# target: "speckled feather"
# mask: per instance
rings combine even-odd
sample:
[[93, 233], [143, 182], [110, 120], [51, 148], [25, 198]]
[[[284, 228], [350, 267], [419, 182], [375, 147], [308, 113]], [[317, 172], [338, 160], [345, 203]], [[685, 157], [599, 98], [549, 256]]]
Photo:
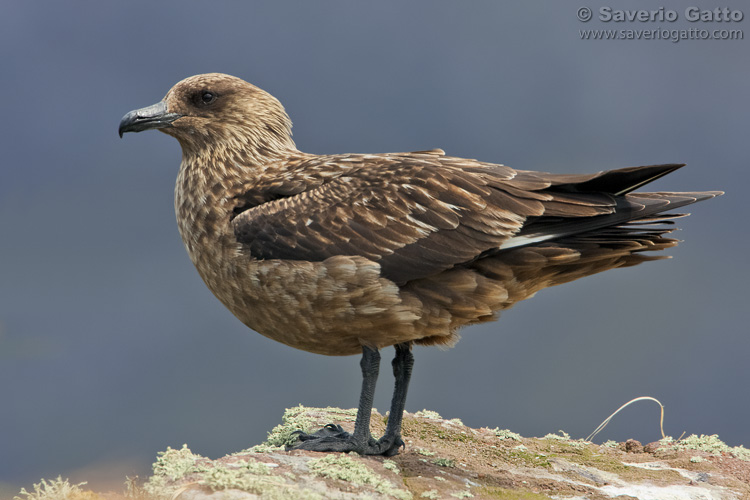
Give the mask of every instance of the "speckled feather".
[[[647, 166], [593, 174], [564, 175], [514, 170], [505, 166], [446, 156], [441, 150], [371, 155], [310, 155], [297, 150], [291, 138], [291, 123], [281, 104], [269, 94], [237, 78], [215, 73], [188, 78], [172, 88], [164, 99], [169, 111], [183, 116], [162, 131], [178, 138], [184, 153], [174, 196], [180, 232], [193, 263], [212, 292], [246, 325], [269, 338], [303, 350], [330, 355], [358, 354], [364, 345], [378, 348], [405, 342], [451, 345], [458, 339], [457, 330], [463, 326], [495, 319], [499, 312], [543, 289], [612, 268], [633, 265], [653, 258], [641, 253], [676, 246], [676, 240], [665, 237], [670, 219], [656, 214], [713, 196], [719, 193], [628, 193], [633, 189], [675, 170], [681, 165]], [[203, 106], [194, 96], [208, 88], [218, 97], [212, 104]]]

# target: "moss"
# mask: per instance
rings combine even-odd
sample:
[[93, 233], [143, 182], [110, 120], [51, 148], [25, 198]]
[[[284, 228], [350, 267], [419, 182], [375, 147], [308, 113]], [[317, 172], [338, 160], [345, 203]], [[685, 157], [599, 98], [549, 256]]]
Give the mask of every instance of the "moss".
[[309, 460], [307, 465], [313, 473], [320, 476], [349, 482], [355, 485], [368, 485], [373, 487], [378, 493], [391, 496], [400, 499], [406, 499], [411, 498], [411, 494], [404, 490], [399, 490], [395, 488], [391, 482], [378, 476], [374, 471], [365, 465], [354, 461], [351, 457], [344, 455], [337, 455], [329, 454], [322, 458]]
[[623, 480], [627, 482], [638, 482], [647, 481], [657, 484], [680, 484], [683, 478], [677, 470], [671, 469], [655, 469], [647, 467], [641, 467], [624, 464], [619, 457], [606, 454], [595, 453], [593, 445], [580, 449], [567, 449], [568, 453], [560, 454], [572, 462], [588, 467], [592, 467], [605, 472], [615, 473]]
[[524, 491], [518, 491], [497, 487], [480, 487], [475, 490], [481, 498], [500, 500], [549, 500], [550, 497], [540, 494]]
[[720, 440], [718, 435], [702, 435], [698, 436], [693, 434], [683, 439], [676, 441], [670, 436], [659, 441], [661, 445], [660, 450], [694, 450], [707, 452], [715, 455], [719, 455], [723, 453], [728, 453], [741, 460], [750, 461], [750, 451], [743, 446], [731, 447]]
[[452, 497], [459, 498], [471, 498], [475, 496], [470, 492], [468, 491], [462, 491], [460, 492], [456, 492], [451, 494]]
[[40, 483], [33, 484], [33, 491], [29, 492], [23, 487], [18, 495], [13, 497], [13, 500], [96, 500], [101, 497], [90, 491], [86, 491], [81, 489], [86, 483], [71, 484], [68, 479], [63, 480], [60, 475], [56, 479], [48, 481], [42, 478]]
[[558, 444], [570, 446], [576, 448], [581, 448], [585, 446], [586, 442], [582, 440], [572, 440], [569, 434], [561, 430], [559, 431], [561, 435], [549, 433], [542, 438], [552, 442], [556, 442]]
[[510, 458], [514, 461], [520, 461], [524, 463], [524, 465], [531, 467], [543, 467], [547, 468], [552, 466], [547, 455], [534, 453], [530, 451], [525, 445], [518, 445], [510, 450]]
[[621, 474], [631, 470], [631, 468], [625, 465], [617, 458], [611, 457], [605, 454], [596, 453], [589, 447], [584, 447], [580, 448], [568, 448], [561, 451], [559, 455], [564, 455], [566, 459], [578, 464], [595, 467], [601, 470]]
[[469, 442], [478, 442], [474, 437], [469, 435], [464, 432], [458, 432], [447, 430], [438, 426], [430, 424], [423, 424], [423, 427], [420, 431], [420, 439], [427, 439], [432, 436], [436, 437], [442, 440], [454, 442], [460, 442], [464, 443]]

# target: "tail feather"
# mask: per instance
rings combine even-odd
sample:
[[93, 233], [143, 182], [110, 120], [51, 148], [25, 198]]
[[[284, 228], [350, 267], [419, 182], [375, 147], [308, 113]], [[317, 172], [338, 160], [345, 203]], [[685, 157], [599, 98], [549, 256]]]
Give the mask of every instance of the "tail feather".
[[589, 217], [573, 217], [569, 218], [555, 217], [540, 217], [530, 222], [516, 235], [506, 241], [500, 246], [500, 251], [539, 243], [603, 228], [629, 223], [664, 223], [672, 219], [684, 216], [686, 214], [660, 215], [664, 212], [718, 196], [724, 193], [717, 191], [709, 192], [666, 192], [629, 194], [616, 198], [616, 205], [613, 213]]
[[608, 193], [617, 196], [623, 196], [686, 165], [684, 164], [661, 164], [654, 165], [624, 168], [600, 172], [592, 175], [574, 176], [561, 176], [553, 181], [553, 188], [557, 191], [567, 191], [583, 193], [590, 192]]

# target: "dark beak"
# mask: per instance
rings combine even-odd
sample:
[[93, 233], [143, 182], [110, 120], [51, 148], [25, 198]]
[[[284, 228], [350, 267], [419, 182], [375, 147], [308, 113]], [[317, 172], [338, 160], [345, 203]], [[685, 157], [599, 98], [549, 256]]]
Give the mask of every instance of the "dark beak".
[[145, 130], [166, 128], [171, 126], [174, 121], [183, 116], [176, 113], [168, 113], [166, 103], [162, 101], [156, 104], [129, 112], [122, 118], [119, 127], [119, 134], [121, 138], [125, 132], [140, 132]]

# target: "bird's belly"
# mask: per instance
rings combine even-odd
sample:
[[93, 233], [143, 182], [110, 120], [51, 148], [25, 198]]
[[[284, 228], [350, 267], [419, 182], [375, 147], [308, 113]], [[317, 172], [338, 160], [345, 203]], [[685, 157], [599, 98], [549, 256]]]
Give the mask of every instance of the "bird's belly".
[[278, 260], [255, 260], [239, 255], [232, 260], [232, 264], [216, 273], [216, 267], [207, 263], [196, 262], [196, 267], [210, 289], [229, 310], [247, 326], [267, 337], [295, 348], [325, 355], [348, 355], [361, 353], [362, 344], [378, 348], [418, 339], [420, 335], [421, 304], [410, 295], [403, 296], [396, 284], [380, 276], [378, 264], [361, 257], [336, 256], [320, 262]]

